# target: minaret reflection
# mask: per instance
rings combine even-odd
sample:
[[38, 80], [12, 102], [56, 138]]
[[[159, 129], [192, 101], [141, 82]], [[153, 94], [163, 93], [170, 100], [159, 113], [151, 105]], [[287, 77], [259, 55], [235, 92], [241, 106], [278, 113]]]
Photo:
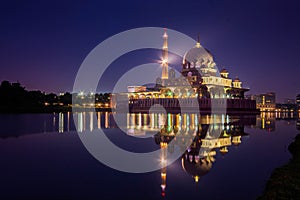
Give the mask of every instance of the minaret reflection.
[[[161, 184], [162, 196], [166, 196], [167, 179], [166, 181], [167, 175], [167, 159], [168, 153], [174, 153], [175, 146], [178, 146], [184, 153], [186, 146], [192, 142], [190, 135], [195, 135], [197, 128], [197, 124], [195, 119], [195, 115], [183, 114], [184, 115], [178, 114], [173, 114], [167, 113], [169, 114], [158, 114], [159, 127], [160, 129], [158, 133], [154, 136], [156, 144], [159, 144], [161, 149]], [[170, 143], [174, 138], [176, 134], [176, 142]], [[153, 113], [152, 115], [158, 115]]]
[[167, 168], [167, 145], [169, 145], [165, 142], [160, 142], [161, 154], [161, 187], [162, 193], [160, 194], [164, 197], [165, 196], [166, 184]]
[[[177, 127], [176, 129], [176, 124], [178, 124], [178, 122], [175, 116], [171, 114], [166, 114], [168, 115], [162, 114], [153, 113], [149, 115], [151, 119], [151, 115], [155, 116], [153, 118], [158, 120], [158, 128], [160, 128], [159, 132], [154, 136], [156, 144], [159, 144], [161, 149], [161, 155], [160, 159], [161, 165], [161, 194], [163, 198], [166, 194], [167, 180], [167, 159], [168, 151], [170, 152], [168, 153], [173, 153], [174, 148], [173, 148], [169, 146], [168, 148], [169, 143], [174, 139], [175, 135], [178, 131]], [[174, 121], [174, 117], [175, 119], [175, 124]], [[157, 126], [154, 127], [157, 128]]]

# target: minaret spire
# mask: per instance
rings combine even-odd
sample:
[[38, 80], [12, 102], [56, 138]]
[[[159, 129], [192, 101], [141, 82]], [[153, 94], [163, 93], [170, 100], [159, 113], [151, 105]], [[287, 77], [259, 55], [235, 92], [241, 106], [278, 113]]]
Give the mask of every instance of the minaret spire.
[[198, 48], [200, 48], [201, 47], [200, 42], [200, 34], [198, 33], [197, 41], [196, 46]]
[[168, 39], [167, 30], [165, 27], [164, 32], [163, 38], [164, 40], [162, 50], [162, 80], [168, 79]]

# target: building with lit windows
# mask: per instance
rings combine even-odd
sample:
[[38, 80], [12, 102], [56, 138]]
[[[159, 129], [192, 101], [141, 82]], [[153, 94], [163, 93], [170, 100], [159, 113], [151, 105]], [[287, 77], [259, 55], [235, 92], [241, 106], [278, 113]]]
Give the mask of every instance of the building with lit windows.
[[261, 111], [275, 111], [276, 107], [276, 94], [273, 92], [268, 92], [270, 93], [260, 94], [254, 95], [254, 97], [256, 101], [256, 107]]
[[[128, 98], [130, 112], [147, 112], [153, 105], [158, 104], [164, 107], [167, 111], [174, 112], [180, 112], [183, 107], [189, 111], [194, 111], [198, 109], [202, 112], [207, 113], [211, 112], [212, 105], [220, 109], [225, 107], [227, 113], [257, 113], [255, 100], [245, 99], [244, 94], [250, 89], [242, 87], [242, 82], [237, 76], [235, 79], [231, 79], [228, 71], [224, 68], [220, 71], [219, 71], [212, 54], [200, 44], [199, 38], [195, 46], [185, 53], [182, 62], [182, 67], [179, 78], [176, 74], [174, 69], [168, 67], [168, 36], [166, 30], [164, 31], [163, 38], [162, 59], [161, 63], [162, 71], [161, 77], [158, 77], [154, 88], [144, 88], [138, 91], [133, 89], [133, 86], [128, 86], [128, 93], [119, 95]], [[117, 98], [123, 98], [113, 94], [111, 103], [111, 107], [115, 109], [122, 104], [122, 101], [117, 101]], [[139, 86], [134, 86], [136, 89]]]

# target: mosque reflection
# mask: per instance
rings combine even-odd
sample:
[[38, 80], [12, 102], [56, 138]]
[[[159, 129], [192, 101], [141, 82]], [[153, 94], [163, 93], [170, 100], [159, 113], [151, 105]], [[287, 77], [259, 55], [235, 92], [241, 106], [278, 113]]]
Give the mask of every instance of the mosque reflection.
[[[250, 131], [253, 127], [271, 132], [276, 130], [276, 123], [281, 120], [288, 125], [293, 126], [300, 130], [300, 113], [287, 113], [263, 112], [259, 115], [253, 116], [205, 115], [190, 114], [150, 113], [152, 114], [130, 113], [124, 115], [125, 122], [123, 130], [126, 130], [126, 134], [130, 136], [142, 137], [147, 135], [153, 137], [152, 143], [161, 149], [161, 172], [160, 170], [162, 196], [166, 196], [167, 180], [167, 164], [168, 156], [171, 156], [175, 150], [175, 146], [179, 147], [183, 153], [181, 157], [182, 168], [196, 183], [213, 169], [214, 165], [220, 154], [224, 156], [230, 152], [232, 146], [242, 145], [248, 135], [245, 131]], [[107, 129], [120, 128], [114, 119], [113, 113], [107, 112], [79, 112], [73, 114], [69, 113], [56, 113], [39, 116], [35, 115], [29, 115], [35, 117], [32, 121], [37, 126], [41, 125], [38, 133], [49, 132], [61, 133], [75, 131], [74, 122], [77, 122], [77, 132], [80, 134], [98, 129]], [[26, 135], [24, 132], [17, 135], [1, 135], [1, 138], [13, 137], [17, 137], [21, 135]]]
[[[260, 115], [254, 116], [207, 115], [187, 114], [165, 114], [161, 113], [143, 114], [131, 113], [126, 115], [126, 125], [127, 135], [139, 137], [152, 134], [155, 142], [161, 149], [161, 195], [166, 196], [167, 180], [167, 165], [168, 155], [173, 154], [175, 146], [179, 146], [184, 153], [181, 157], [182, 169], [191, 176], [195, 183], [199, 182], [201, 178], [211, 171], [217, 158], [217, 154], [224, 156], [229, 153], [230, 146], [238, 146], [243, 142], [243, 138], [249, 135], [244, 131], [245, 127], [262, 129], [271, 132], [276, 130], [276, 120], [284, 120], [289, 125], [296, 125], [296, 128], [300, 130], [300, 125], [299, 114], [262, 112]], [[113, 128], [118, 127], [111, 114], [107, 113], [97, 113], [97, 128]], [[87, 126], [85, 123], [88, 117], [91, 122], [92, 115], [85, 113], [78, 113], [78, 122], [83, 132]], [[90, 121], [89, 129], [91, 130], [93, 126]], [[190, 134], [193, 136], [191, 140]]]
[[[162, 196], [166, 196], [167, 178], [167, 165], [168, 155], [174, 154], [174, 149], [179, 147], [183, 154], [181, 157], [182, 169], [192, 177], [196, 183], [211, 170], [216, 159], [217, 152], [223, 155], [229, 153], [229, 147], [239, 145], [243, 142], [242, 138], [248, 135], [244, 130], [244, 126], [255, 127], [262, 123], [261, 120], [266, 120], [264, 115], [258, 117], [254, 116], [205, 115], [189, 114], [170, 114], [158, 113], [144, 114], [128, 113], [126, 117], [126, 125], [127, 135], [138, 137], [142, 137], [148, 134], [152, 135], [156, 144], [161, 148], [161, 153], [160, 157], [161, 163], [161, 191]], [[98, 114], [97, 115], [98, 124], [97, 128], [112, 128], [117, 126], [111, 114], [107, 113]], [[92, 121], [92, 115], [87, 113], [78, 113], [78, 126], [79, 131], [90, 130], [94, 125], [90, 123], [89, 128], [86, 124], [85, 120]]]
[[[154, 136], [156, 144], [160, 145], [162, 154], [161, 157], [162, 161], [167, 160], [167, 155], [168, 153], [172, 154], [173, 147], [165, 148], [169, 145], [178, 145], [182, 144], [182, 148], [186, 148], [186, 144], [190, 144], [188, 148], [185, 151], [181, 158], [182, 167], [184, 171], [190, 175], [196, 183], [211, 170], [215, 161], [217, 152], [221, 153], [223, 155], [227, 154], [229, 151], [228, 147], [232, 145], [238, 146], [242, 142], [241, 138], [248, 135], [248, 134], [244, 132], [244, 127], [254, 125], [256, 124], [256, 117], [232, 117], [223, 115], [203, 116], [198, 116], [193, 114], [175, 115], [168, 114], [166, 125], [164, 125], [158, 133]], [[164, 162], [162, 162], [161, 175], [161, 182], [162, 196], [165, 196], [165, 192], [167, 183], [167, 169]], [[188, 136], [189, 134], [193, 134], [194, 138], [191, 140]], [[174, 138], [176, 135], [176, 140], [174, 143], [170, 143]], [[172, 122], [173, 119], [175, 123]]]

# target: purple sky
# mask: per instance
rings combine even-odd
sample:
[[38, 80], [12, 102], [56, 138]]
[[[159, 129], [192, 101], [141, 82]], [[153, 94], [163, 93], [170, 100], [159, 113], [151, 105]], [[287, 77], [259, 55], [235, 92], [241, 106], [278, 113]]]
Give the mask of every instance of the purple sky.
[[[58, 92], [71, 91], [76, 74], [83, 60], [92, 49], [105, 39], [122, 31], [129, 29], [148, 26], [165, 27], [179, 31], [196, 39], [196, 35], [200, 32], [201, 44], [212, 52], [218, 65], [228, 69], [232, 78], [238, 76], [246, 87], [250, 87], [250, 93], [256, 93], [273, 91], [277, 93], [277, 102], [281, 101], [285, 98], [295, 98], [296, 94], [300, 93], [300, 83], [299, 79], [300, 71], [299, 61], [300, 55], [300, 1], [264, 1], [260, 0], [244, 1], [198, 1], [169, 2], [161, 1], [114, 1], [100, 2], [50, 1], [12, 1], [1, 3], [0, 10], [1, 29], [0, 34], [0, 80], [18, 81], [29, 89], [38, 89], [48, 92]], [[151, 53], [136, 52], [138, 56], [128, 56], [120, 59], [121, 64], [113, 65], [108, 75], [124, 71], [121, 67], [129, 68], [155, 58], [150, 58]], [[109, 81], [101, 87], [102, 92], [109, 89]], [[133, 57], [138, 60], [133, 61]]]

